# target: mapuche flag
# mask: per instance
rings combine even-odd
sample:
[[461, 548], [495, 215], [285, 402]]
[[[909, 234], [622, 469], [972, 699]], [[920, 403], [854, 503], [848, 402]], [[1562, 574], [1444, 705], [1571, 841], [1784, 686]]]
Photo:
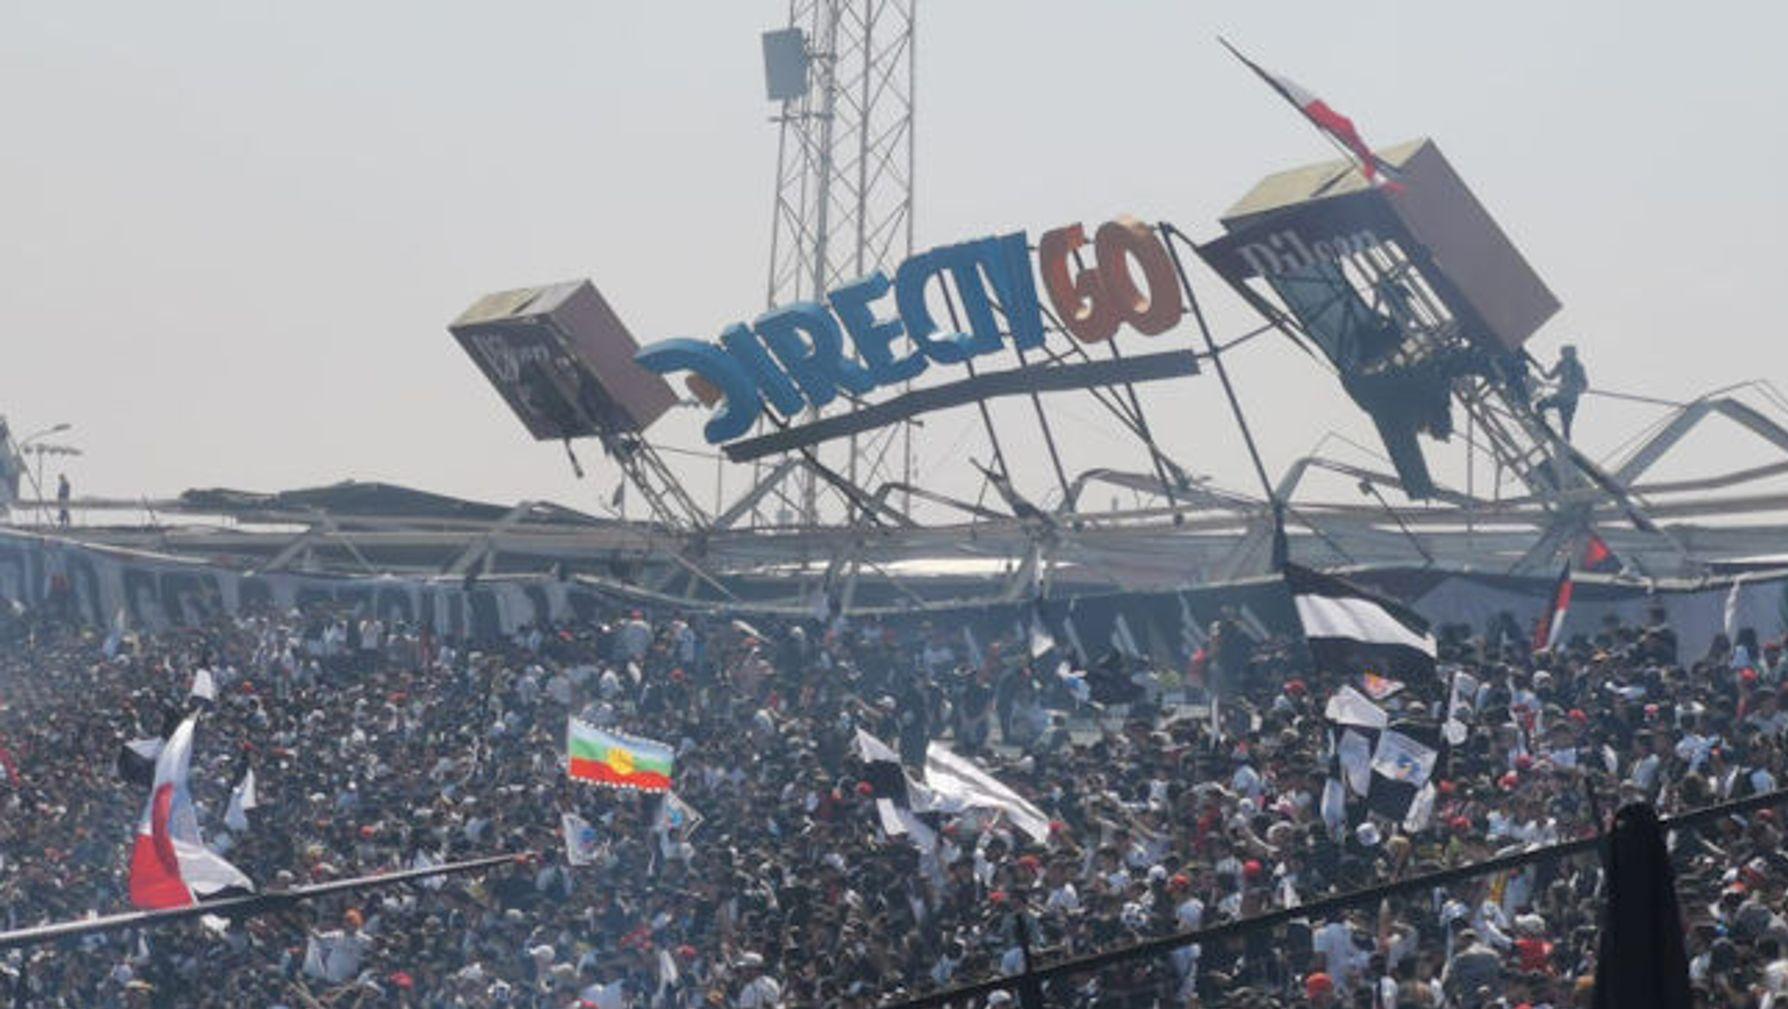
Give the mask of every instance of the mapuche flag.
[[664, 792], [670, 790], [674, 759], [674, 749], [668, 744], [624, 735], [597, 728], [574, 717], [569, 720], [568, 731], [569, 774], [572, 778], [609, 786], [651, 792]]
[[132, 905], [140, 909], [160, 909], [190, 906], [206, 898], [253, 890], [253, 884], [241, 871], [205, 846], [187, 784], [196, 716], [182, 721], [156, 755], [151, 794], [138, 826], [131, 861], [129, 888]]

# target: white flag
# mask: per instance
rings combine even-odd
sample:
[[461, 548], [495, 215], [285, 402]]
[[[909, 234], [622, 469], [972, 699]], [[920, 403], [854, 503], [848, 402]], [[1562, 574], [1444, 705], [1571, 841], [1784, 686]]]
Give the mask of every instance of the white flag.
[[1056, 647], [1056, 643], [1039, 617], [1034, 615], [1026, 618], [1028, 641], [1028, 649], [1031, 659], [1042, 655]]
[[127, 619], [126, 612], [121, 606], [116, 612], [112, 625], [104, 644], [104, 653], [109, 660], [116, 657], [122, 645], [124, 634], [127, 628]]
[[231, 791], [224, 820], [229, 829], [238, 833], [245, 832], [248, 828], [247, 811], [258, 807], [254, 773], [252, 767], [245, 772], [243, 777]]
[[1436, 790], [1432, 782], [1427, 782], [1420, 787], [1412, 800], [1403, 822], [1403, 829], [1412, 833], [1426, 829], [1432, 816], [1433, 808], [1436, 796]]
[[1323, 821], [1328, 826], [1331, 837], [1339, 837], [1345, 826], [1346, 810], [1345, 788], [1341, 782], [1331, 776], [1325, 783], [1319, 806]]
[[932, 742], [926, 751], [925, 784], [938, 798], [965, 808], [991, 809], [1005, 813], [1012, 823], [1040, 844], [1048, 838], [1049, 819], [1043, 812], [969, 760], [954, 753], [938, 742]]
[[189, 696], [194, 697], [210, 702], [215, 702], [217, 691], [213, 676], [209, 669], [201, 668], [195, 672]]
[[1343, 779], [1348, 787], [1355, 795], [1363, 797], [1367, 795], [1370, 785], [1372, 741], [1365, 735], [1350, 728], [1343, 730], [1338, 747], [1339, 760]]
[[598, 856], [597, 834], [594, 828], [580, 816], [574, 813], [563, 813], [562, 818], [562, 826], [564, 835], [567, 863], [573, 866], [582, 866], [594, 864]]
[[1361, 726], [1366, 728], [1383, 729], [1389, 724], [1388, 713], [1354, 688], [1344, 685], [1330, 698], [1325, 707], [1325, 719], [1339, 725]]
[[672, 791], [666, 792], [657, 814], [654, 829], [662, 833], [674, 829], [680, 830], [684, 839], [688, 839], [703, 822], [704, 817]]
[[1465, 742], [1469, 732], [1469, 724], [1475, 712], [1475, 703], [1480, 685], [1476, 679], [1463, 671], [1454, 671], [1443, 733], [1448, 745], [1459, 746]]
[[[1741, 575], [1734, 578], [1725, 601], [1723, 618], [1723, 629], [1729, 643], [1735, 643], [1740, 621], [1740, 597], [1745, 578]], [[1753, 661], [1758, 657], [1752, 656]]]
[[362, 957], [367, 941], [362, 937], [349, 935], [341, 930], [310, 935], [302, 968], [306, 975], [334, 984], [345, 983], [359, 974]]
[[1438, 759], [1437, 751], [1398, 731], [1387, 730], [1382, 732], [1371, 762], [1371, 769], [1385, 778], [1419, 786], [1427, 783]]

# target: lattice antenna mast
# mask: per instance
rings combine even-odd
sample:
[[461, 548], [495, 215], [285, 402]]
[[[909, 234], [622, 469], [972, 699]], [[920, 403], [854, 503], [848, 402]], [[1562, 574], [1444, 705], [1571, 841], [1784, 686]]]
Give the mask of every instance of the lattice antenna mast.
[[[767, 307], [820, 298], [834, 286], [879, 269], [891, 274], [913, 246], [915, 0], [791, 0], [787, 29], [765, 35], [766, 68], [771, 100], [778, 101], [779, 147], [766, 300]], [[848, 460], [839, 468], [853, 483], [873, 478], [888, 449], [851, 440]], [[903, 439], [901, 477], [911, 477], [910, 433], [903, 424], [880, 437]], [[808, 472], [802, 492], [803, 520], [816, 521], [815, 482]]]

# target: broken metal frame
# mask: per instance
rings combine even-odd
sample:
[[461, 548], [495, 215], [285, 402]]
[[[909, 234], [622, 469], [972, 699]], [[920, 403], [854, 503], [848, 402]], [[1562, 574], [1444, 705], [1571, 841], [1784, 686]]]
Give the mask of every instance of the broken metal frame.
[[[1032, 555], [1045, 570], [1085, 585], [1090, 580], [1126, 587], [1169, 586], [1247, 576], [1262, 571], [1271, 528], [1267, 506], [1258, 498], [1195, 481], [1167, 500], [1154, 474], [1098, 468], [1071, 478], [1072, 499], [1052, 512], [1051, 540], [1043, 542], [1034, 523], [897, 480], [869, 492], [880, 507], [907, 493], [949, 509], [959, 518], [926, 527], [740, 529], [721, 521], [698, 536], [647, 523], [599, 522], [525, 501], [494, 519], [424, 518], [266, 509], [234, 513], [232, 526], [200, 525], [212, 512], [177, 501], [148, 502], [161, 520], [155, 527], [81, 527], [61, 535], [110, 545], [210, 558], [263, 572], [296, 568], [354, 574], [405, 571], [457, 574], [535, 569], [545, 558], [585, 571], [619, 560], [690, 574], [684, 597], [725, 595], [734, 578], [787, 570], [807, 558], [824, 562], [833, 588], [848, 598], [864, 577], [899, 579], [902, 593], [923, 595], [920, 577], [887, 572], [895, 562], [960, 558], [1006, 559], [1021, 570]], [[1619, 505], [1590, 484], [1559, 495], [1551, 503], [1570, 508], [1641, 572], [1691, 574], [1704, 562], [1781, 552], [1788, 539], [1788, 494], [1748, 489], [1788, 472], [1788, 458], [1699, 478], [1633, 483], [1655, 521], [1669, 522], [1672, 541], [1625, 526]], [[1558, 512], [1532, 495], [1488, 498], [1443, 488], [1437, 504], [1399, 508], [1397, 515], [1444, 566], [1537, 570], [1532, 545], [1558, 526]], [[1291, 462], [1275, 485], [1274, 496], [1288, 505], [1289, 533], [1302, 558], [1332, 557], [1336, 563], [1387, 564], [1414, 560], [1407, 537], [1391, 527], [1382, 508], [1362, 502], [1309, 500], [1299, 492], [1308, 476], [1319, 473], [1395, 487], [1394, 475], [1318, 451]], [[1732, 420], [1787, 457], [1788, 427], [1754, 404], [1731, 395], [1702, 397], [1675, 409], [1608, 469], [1636, 481], [1667, 460], [1692, 430], [1716, 417]], [[1098, 511], [1081, 508], [1087, 486], [1106, 484], [1144, 495], [1137, 507]], [[145, 502], [75, 500], [74, 510], [143, 509]], [[987, 599], [1012, 599], [1016, 578], [987, 584]]]

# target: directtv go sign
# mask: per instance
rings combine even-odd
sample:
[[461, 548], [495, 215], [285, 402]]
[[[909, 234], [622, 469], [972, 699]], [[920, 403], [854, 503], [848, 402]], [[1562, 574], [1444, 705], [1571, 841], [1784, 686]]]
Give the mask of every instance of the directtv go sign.
[[[842, 392], [856, 396], [913, 379], [933, 365], [952, 366], [1002, 350], [1007, 339], [1018, 351], [1042, 348], [1046, 327], [1035, 281], [1038, 276], [1062, 327], [1076, 340], [1092, 343], [1108, 340], [1125, 324], [1150, 337], [1169, 330], [1183, 314], [1183, 298], [1173, 261], [1156, 230], [1126, 215], [1099, 226], [1091, 242], [1078, 222], [1044, 233], [1036, 246], [1036, 276], [1025, 231], [936, 248], [911, 256], [898, 267], [892, 282], [881, 270], [831, 290], [825, 300], [794, 303], [766, 312], [748, 326], [740, 321], [725, 328], [715, 343], [682, 338], [656, 342], [637, 351], [638, 364], [661, 375], [685, 370], [690, 391], [714, 410], [703, 429], [707, 442], [721, 445], [747, 434], [767, 404], [785, 419], [829, 404]], [[947, 278], [959, 297], [966, 331], [947, 331], [934, 316], [925, 292], [934, 279]], [[1090, 265], [1079, 250], [1091, 244]]]

